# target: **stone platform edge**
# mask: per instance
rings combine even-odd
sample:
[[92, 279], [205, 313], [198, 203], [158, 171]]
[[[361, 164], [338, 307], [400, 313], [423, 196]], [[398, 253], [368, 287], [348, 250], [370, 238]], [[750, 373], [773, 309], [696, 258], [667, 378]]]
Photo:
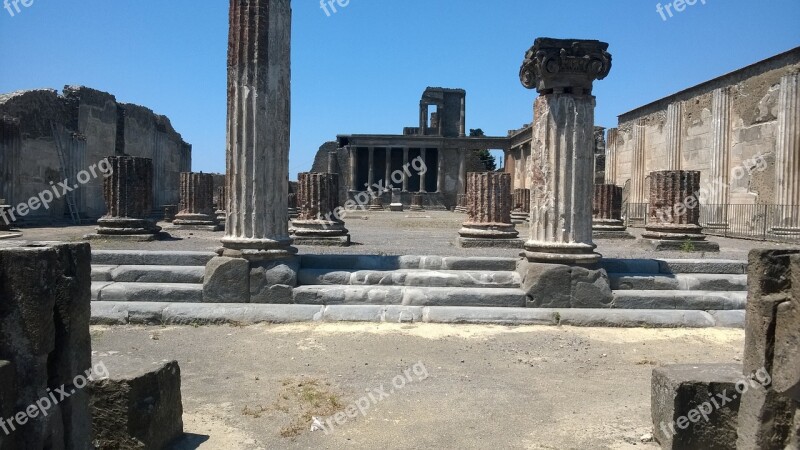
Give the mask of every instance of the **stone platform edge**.
[[530, 325], [626, 328], [744, 328], [745, 311], [649, 310], [568, 309], [545, 309], [490, 307], [465, 307], [353, 305], [341, 305], [319, 306], [313, 305], [235, 304], [148, 303], [132, 302], [92, 302], [92, 325], [246, 325], [262, 323], [280, 324], [306, 322], [357, 322], [467, 324], [508, 325], [514, 326]]

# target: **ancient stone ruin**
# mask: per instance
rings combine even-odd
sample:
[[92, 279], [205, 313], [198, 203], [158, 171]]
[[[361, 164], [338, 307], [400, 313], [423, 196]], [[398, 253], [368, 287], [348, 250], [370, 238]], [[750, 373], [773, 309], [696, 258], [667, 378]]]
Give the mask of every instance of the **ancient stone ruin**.
[[593, 207], [593, 239], [635, 239], [632, 235], [626, 231], [627, 227], [622, 219], [622, 210], [623, 188], [618, 186], [602, 184], [594, 186]]
[[497, 247], [520, 248], [522, 242], [517, 238], [519, 234], [514, 227], [511, 221], [511, 197], [510, 193], [511, 181], [509, 174], [502, 173], [468, 173], [467, 178], [467, 219], [459, 232], [460, 237], [458, 241], [459, 245], [466, 248], [475, 247]]
[[[173, 222], [173, 229], [219, 231], [221, 228], [217, 220], [218, 215], [214, 207], [214, 182], [213, 175], [200, 173], [181, 173], [181, 200], [180, 209]], [[224, 191], [222, 197], [224, 200]]]
[[309, 245], [325, 245], [346, 246], [350, 244], [350, 236], [342, 218], [343, 210], [338, 200], [338, 175], [329, 173], [301, 173], [299, 177], [299, 186], [298, 199], [300, 206], [300, 212], [297, 219], [292, 220], [291, 236], [296, 244]]

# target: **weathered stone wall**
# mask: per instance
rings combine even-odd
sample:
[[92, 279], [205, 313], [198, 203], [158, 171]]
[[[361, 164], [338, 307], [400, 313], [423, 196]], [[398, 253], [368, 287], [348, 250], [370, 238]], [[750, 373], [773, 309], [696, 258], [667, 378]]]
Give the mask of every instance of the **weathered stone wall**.
[[[66, 86], [60, 96], [56, 90], [46, 89], [0, 94], [0, 115], [18, 119], [21, 138], [17, 149], [0, 142], [2, 171], [6, 176], [0, 188], [0, 198], [5, 198], [9, 204], [16, 205], [27, 200], [61, 181], [59, 160], [50, 124], [54, 123], [69, 154], [68, 162], [79, 171], [86, 170], [106, 157], [122, 153], [154, 159], [154, 208], [165, 204], [177, 204], [179, 200], [179, 173], [191, 170], [191, 148], [172, 127], [168, 118], [156, 114], [144, 107], [118, 103], [113, 95], [82, 86]], [[79, 213], [83, 219], [96, 219], [106, 213], [102, 195], [103, 177], [91, 179], [77, 191]], [[27, 215], [23, 221], [44, 222], [64, 219], [66, 205], [62, 199], [56, 199], [49, 209], [42, 208]], [[71, 179], [69, 184], [76, 184], [77, 180]]]
[[800, 68], [800, 47], [654, 102], [620, 116], [615, 140], [609, 140], [609, 152], [614, 154], [607, 161], [615, 167], [606, 167], [607, 183], [626, 186], [626, 202], [645, 203], [649, 195], [647, 178], [650, 172], [662, 170], [701, 170], [701, 181], [704, 191], [713, 192], [715, 186], [726, 186], [718, 199], [731, 204], [771, 204], [775, 202], [775, 159], [779, 94], [781, 77]]

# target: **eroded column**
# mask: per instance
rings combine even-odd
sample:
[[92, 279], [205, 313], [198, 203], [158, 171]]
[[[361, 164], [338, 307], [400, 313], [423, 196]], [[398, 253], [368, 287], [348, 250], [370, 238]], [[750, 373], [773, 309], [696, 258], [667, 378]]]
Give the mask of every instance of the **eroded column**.
[[529, 178], [542, 181], [532, 193], [531, 210], [531, 238], [525, 245], [525, 254], [529, 261], [574, 264], [594, 264], [601, 256], [594, 252], [595, 246], [592, 240], [592, 202], [594, 171], [594, 119], [595, 97], [591, 94], [594, 80], [606, 78], [611, 68], [611, 55], [607, 52], [608, 44], [596, 41], [539, 38], [527, 53], [520, 72], [521, 82], [526, 88], [535, 89], [540, 94], [535, 103], [531, 161], [529, 165]]
[[104, 179], [103, 189], [107, 212], [98, 222], [97, 235], [90, 235], [89, 238], [116, 238], [146, 241], [153, 240], [162, 229], [148, 219], [152, 209], [153, 164], [151, 159], [127, 156], [108, 156], [107, 160], [112, 173]]
[[459, 245], [464, 248], [487, 247], [520, 248], [522, 244], [521, 240], [517, 239], [518, 233], [511, 221], [511, 175], [504, 173], [488, 172], [486, 173], [468, 173], [467, 178], [466, 211], [469, 217], [459, 232], [460, 237], [458, 241]]
[[714, 91], [712, 95], [712, 151], [710, 163], [711, 167], [710, 174], [711, 178], [708, 182], [708, 200], [709, 204], [707, 210], [710, 215], [707, 221], [708, 228], [723, 230], [728, 228], [727, 217], [727, 209], [729, 186], [729, 176], [730, 134], [731, 130], [730, 115], [730, 96], [728, 88], [721, 88]]
[[179, 229], [216, 231], [220, 230], [215, 213], [214, 204], [214, 182], [213, 175], [200, 173], [180, 173], [180, 194], [181, 200], [180, 209], [173, 222], [173, 229]]
[[666, 170], [681, 170], [681, 154], [682, 132], [683, 110], [683, 103], [679, 101], [668, 105], [665, 131], [666, 137]]
[[[420, 181], [419, 193], [427, 193], [426, 179], [428, 171], [423, 172], [425, 173], [418, 173], [419, 183]], [[427, 164], [427, 148], [420, 148], [420, 157], [423, 163], [423, 164]]]
[[700, 205], [697, 194], [700, 190], [700, 171], [659, 171], [650, 173], [650, 199], [648, 207], [648, 219], [646, 229], [642, 236], [645, 241], [651, 244], [654, 250], [711, 251], [719, 251], [718, 244], [707, 241], [699, 223], [700, 217]]
[[343, 211], [339, 204], [338, 190], [338, 175], [327, 173], [300, 173], [299, 177], [297, 198], [299, 207], [299, 217], [292, 221], [292, 236], [298, 245], [348, 246], [350, 242], [350, 237], [343, 221]]
[[610, 128], [607, 133], [606, 162], [605, 171], [607, 184], [616, 184], [617, 172], [617, 145], [618, 129], [614, 128]]
[[782, 77], [780, 87], [778, 110], [778, 124], [776, 148], [776, 203], [780, 206], [772, 232], [777, 235], [800, 236], [800, 73], [795, 72]]
[[623, 188], [612, 184], [594, 185], [593, 208], [593, 235], [594, 239], [633, 239], [634, 237], [626, 231], [626, 227], [622, 219], [622, 210]]

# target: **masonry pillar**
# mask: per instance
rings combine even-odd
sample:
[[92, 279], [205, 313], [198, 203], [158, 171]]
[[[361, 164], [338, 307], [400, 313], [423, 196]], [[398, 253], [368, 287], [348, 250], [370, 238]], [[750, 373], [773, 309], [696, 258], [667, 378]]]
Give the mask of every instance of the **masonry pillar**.
[[460, 137], [466, 137], [466, 94], [461, 99], [460, 110], [460, 114], [459, 133]]
[[227, 144], [226, 150], [227, 222], [219, 258], [212, 259], [206, 266], [203, 295], [204, 303], [291, 303], [299, 269], [299, 258], [293, 257], [297, 252], [289, 235], [288, 200], [289, 187], [288, 166], [290, 128], [290, 55], [291, 13], [290, 0], [230, 0], [230, 21], [228, 51]]
[[299, 212], [297, 198], [297, 193], [289, 193], [288, 196], [288, 214], [290, 219], [295, 219], [299, 216]]
[[454, 207], [454, 212], [461, 213], [465, 213], [467, 212], [466, 203], [466, 194], [457, 194], [457, 203], [455, 209]]
[[728, 88], [715, 89], [712, 95], [712, 145], [711, 164], [708, 201], [709, 205], [708, 212], [710, 216], [707, 221], [708, 228], [720, 230], [728, 229], [727, 212], [727, 206], [729, 194], [729, 178], [730, 136], [731, 125], [730, 120], [730, 97]]
[[224, 184], [216, 187], [216, 191], [215, 196], [217, 199], [217, 203], [215, 213], [216, 218], [220, 226], [224, 228], [227, 220], [227, 213], [224, 208], [226, 207], [227, 203], [226, 187]]
[[427, 135], [428, 114], [429, 110], [429, 105], [421, 102], [420, 107], [420, 135], [424, 136]]
[[437, 193], [443, 193], [445, 190], [445, 173], [444, 164], [445, 166], [444, 157], [444, 148], [439, 148], [437, 156]]
[[682, 127], [683, 115], [683, 103], [679, 101], [668, 105], [667, 112], [667, 119], [665, 131], [666, 137], [666, 170], [681, 170], [681, 164]]
[[512, 197], [512, 213], [511, 211], [512, 222], [516, 224], [528, 223], [530, 219], [531, 192], [530, 189], [514, 189]]
[[338, 175], [327, 173], [299, 173], [298, 193], [299, 215], [297, 219], [292, 221], [292, 235], [294, 242], [300, 245], [338, 246], [350, 246], [350, 237], [344, 223], [338, 197]]
[[466, 204], [468, 218], [459, 232], [458, 245], [464, 248], [487, 247], [522, 248], [522, 241], [518, 237], [518, 233], [511, 222], [511, 175], [504, 173], [489, 172], [487, 173], [469, 173], [467, 177], [467, 185]]
[[[427, 193], [426, 183], [427, 171], [418, 175], [420, 182], [419, 193]], [[427, 164], [427, 148], [420, 148], [420, 157], [424, 163], [422, 164]]]
[[180, 173], [180, 193], [181, 199], [180, 210], [173, 222], [173, 229], [218, 231], [221, 229], [218, 224], [213, 206], [214, 190], [214, 182], [213, 175], [200, 173]]
[[[409, 148], [403, 148], [403, 169], [409, 167]], [[409, 177], [404, 174], [403, 181], [402, 192], [408, 192], [409, 186]], [[393, 203], [395, 203], [394, 201], [393, 199]]]
[[778, 124], [776, 148], [776, 204], [781, 205], [791, 205], [782, 207], [772, 231], [775, 235], [787, 235], [797, 237], [800, 233], [800, 73], [796, 72], [781, 78], [778, 111]]
[[467, 149], [459, 149], [459, 155], [458, 178], [458, 192], [462, 194], [466, 194], [466, 159]]
[[612, 184], [594, 185], [593, 208], [593, 239], [634, 239], [634, 237], [626, 231], [626, 227], [622, 219], [622, 210], [623, 188]]
[[594, 252], [595, 246], [592, 240], [592, 194], [594, 174], [594, 118], [595, 98], [591, 94], [594, 80], [606, 78], [611, 68], [611, 55], [607, 52], [608, 44], [597, 41], [582, 40], [578, 41], [539, 38], [526, 54], [520, 74], [523, 87], [536, 89], [540, 96], [535, 103], [533, 127], [532, 155], [528, 173], [533, 180], [542, 180], [542, 185], [532, 192], [530, 240], [525, 243], [525, 254], [529, 262], [573, 264], [595, 264], [601, 256]]
[[387, 147], [385, 153], [385, 167], [384, 182], [382, 185], [385, 189], [392, 183], [391, 179], [392, 171], [391, 165], [392, 157], [392, 151], [391, 147]]
[[[368, 147], [368, 181], [367, 191], [371, 191], [372, 187], [375, 182], [374, 164], [375, 160], [374, 157], [375, 149], [372, 147]], [[360, 187], [356, 190], [363, 191]]]
[[630, 190], [628, 200], [628, 212], [630, 220], [638, 223], [645, 224], [647, 212], [643, 205], [647, 200], [645, 196], [646, 160], [645, 122], [644, 119], [639, 119], [633, 124], [633, 128], [631, 131], [633, 148], [631, 158], [631, 179]]
[[350, 146], [349, 149], [350, 171], [350, 178], [351, 182], [350, 186], [352, 191], [358, 191], [357, 187], [358, 179], [358, 168], [357, 147]]
[[650, 173], [650, 199], [648, 207], [648, 220], [645, 232], [642, 236], [645, 242], [651, 244], [654, 250], [711, 251], [719, 251], [718, 244], [707, 241], [699, 224], [700, 214], [700, 205], [697, 194], [700, 190], [700, 171], [658, 171]]
[[138, 241], [150, 241], [155, 239], [161, 228], [155, 225], [148, 217], [152, 211], [152, 203], [153, 193], [152, 188], [153, 166], [152, 159], [127, 156], [109, 156], [107, 159], [112, 171], [110, 175], [104, 179], [104, 196], [107, 212], [98, 222], [97, 234], [86, 236], [90, 239], [101, 238], [114, 238]]
[[424, 209], [424, 197], [423, 195], [418, 193], [413, 195], [412, 198], [411, 204], [409, 209], [412, 211], [423, 211]]

